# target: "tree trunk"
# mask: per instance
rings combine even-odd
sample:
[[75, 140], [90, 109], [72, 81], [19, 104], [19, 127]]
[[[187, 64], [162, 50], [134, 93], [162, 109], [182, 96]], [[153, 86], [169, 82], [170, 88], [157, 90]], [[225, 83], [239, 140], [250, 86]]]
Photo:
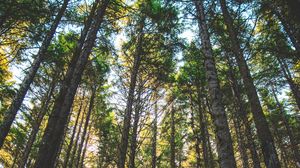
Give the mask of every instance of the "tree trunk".
[[83, 168], [85, 155], [86, 155], [87, 147], [90, 136], [91, 132], [90, 134], [92, 126], [90, 123], [89, 127], [88, 132], [85, 143], [84, 147], [80, 161], [79, 168]]
[[236, 103], [234, 103], [237, 108], [237, 118], [241, 120], [242, 120], [243, 124], [245, 127], [245, 134], [247, 138], [248, 143], [248, 147], [250, 151], [253, 163], [253, 167], [256, 168], [260, 168], [260, 160], [259, 160], [255, 145], [255, 144], [251, 130], [251, 127], [247, 117], [247, 114], [244, 102], [241, 94], [242, 92], [237, 80], [234, 74], [234, 71], [233, 66], [230, 59], [228, 55], [226, 55], [226, 57], [228, 64], [229, 68], [228, 73], [228, 77], [230, 81], [230, 86], [231, 84], [233, 94], [236, 100], [234, 102]]
[[270, 10], [278, 19], [281, 23], [283, 27], [284, 30], [288, 36], [288, 37], [291, 41], [293, 45], [298, 53], [300, 52], [300, 45], [299, 41], [296, 37], [295, 35], [296, 31], [294, 27], [287, 21], [285, 16], [283, 16], [277, 8], [278, 7], [275, 7], [273, 3], [268, 2], [264, 2], [266, 5]]
[[129, 160], [129, 168], [135, 168], [135, 159], [137, 144], [138, 125], [139, 124], [140, 114], [142, 109], [141, 106], [141, 102], [142, 86], [139, 86], [138, 95], [137, 99], [136, 99], [134, 119], [132, 135], [131, 140], [131, 144]]
[[197, 161], [196, 168], [200, 168], [201, 167], [201, 163], [200, 146], [199, 148], [200, 142], [199, 135], [198, 135], [196, 130], [195, 129], [195, 125], [194, 112], [192, 109], [191, 114], [191, 125], [193, 132], [194, 136], [195, 144], [196, 157]]
[[174, 105], [172, 105], [172, 108], [170, 112], [171, 112], [171, 130], [170, 145], [171, 156], [170, 157], [170, 167], [172, 168], [176, 168], [176, 161], [175, 157], [176, 153], [175, 135], [175, 112]]
[[78, 112], [76, 117], [74, 126], [73, 127], [72, 134], [70, 140], [70, 142], [67, 148], [66, 155], [64, 159], [63, 168], [67, 168], [68, 163], [70, 155], [73, 145], [76, 132], [76, 131], [78, 124], [80, 116], [82, 109], [83, 104], [85, 97], [85, 91], [84, 91], [81, 99]]
[[[195, 128], [194, 119], [195, 121], [193, 105], [192, 100], [190, 105], [191, 109], [191, 126], [193, 133], [193, 139], [195, 140], [195, 144], [196, 160], [196, 168], [200, 168], [201, 164], [201, 157], [200, 152], [201, 154], [200, 150], [200, 147], [199, 147], [201, 139], [200, 141], [198, 133], [195, 129]], [[204, 138], [203, 136], [202, 138]]]
[[[209, 165], [209, 168], [214, 167], [215, 165], [214, 157], [213, 152], [211, 146], [210, 139], [207, 127], [205, 127], [205, 132], [207, 136], [206, 135], [207, 148], [209, 156], [208, 158], [209, 162], [208, 161]], [[204, 122], [207, 123], [205, 119], [204, 117]], [[205, 118], [205, 115], [204, 116]]]
[[76, 134], [74, 147], [71, 154], [70, 158], [71, 158], [69, 165], [69, 166], [67, 164], [67, 167], [69, 167], [73, 168], [72, 167], [74, 163], [74, 159], [75, 159], [78, 147], [79, 139], [80, 141], [80, 136], [82, 128], [82, 124], [83, 126], [86, 110], [87, 105], [83, 110], [83, 112], [80, 123], [79, 125], [77, 134]]
[[269, 128], [268, 124], [263, 112], [256, 89], [253, 82], [248, 66], [242, 52], [237, 35], [236, 29], [234, 27], [233, 21], [228, 11], [225, 0], [220, 0], [222, 12], [224, 17], [224, 21], [227, 27], [228, 32], [231, 42], [231, 47], [237, 61], [238, 65], [246, 90], [247, 95], [251, 106], [251, 111], [252, 111], [257, 130], [258, 136], [260, 140], [263, 153], [265, 162], [267, 168], [280, 168], [280, 164], [275, 147], [271, 132]]
[[[79, 53], [81, 48], [82, 48], [84, 39], [85, 39], [87, 34], [88, 30], [89, 29], [92, 22], [92, 19], [97, 8], [99, 1], [100, 0], [96, 0], [93, 5], [91, 10], [90, 15], [86, 21], [85, 26], [82, 32], [81, 31], [81, 36], [77, 44], [74, 55], [74, 57], [71, 62], [70, 67], [70, 72], [73, 72], [75, 67], [73, 66], [78, 58], [79, 57], [75, 57], [75, 55]], [[63, 164], [63, 168], [66, 168], [68, 165], [68, 163], [70, 155], [73, 145], [74, 139], [76, 132], [77, 124], [79, 120], [80, 114], [80, 113], [78, 113], [75, 124], [75, 126], [73, 129], [73, 130], [70, 143], [68, 146], [65, 159]], [[82, 105], [81, 103], [80, 108], [80, 112], [81, 112]], [[83, 97], [82, 101], [84, 99]]]
[[13, 157], [13, 163], [11, 167], [11, 168], [15, 168], [16, 165], [18, 161], [19, 153], [20, 155], [19, 149], [20, 151], [20, 145], [18, 145], [15, 150]]
[[45, 97], [45, 100], [42, 101], [42, 106], [39, 112], [38, 113], [37, 117], [33, 124], [32, 130], [31, 132], [25, 148], [22, 154], [18, 167], [20, 168], [24, 168], [26, 165], [31, 149], [34, 143], [41, 124], [45, 115], [48, 110], [47, 109], [49, 108], [49, 104], [53, 95], [54, 90], [57, 82], [56, 78], [53, 78], [52, 82], [51, 82], [49, 90]]
[[156, 101], [154, 107], [154, 113], [153, 128], [152, 146], [152, 163], [151, 161], [152, 168], [156, 168], [157, 160], [157, 154], [156, 150], [157, 146], [157, 123], [158, 113], [157, 115], [158, 111], [158, 106], [157, 101], [159, 100], [154, 100]]
[[274, 137], [277, 142], [278, 147], [280, 151], [281, 160], [281, 164], [285, 165], [282, 167], [288, 168], [288, 162], [286, 149], [283, 145], [282, 139], [282, 135], [281, 137], [278, 129], [275, 125], [277, 124], [273, 123], [272, 122], [272, 127], [274, 131], [273, 130]]
[[45, 39], [44, 39], [36, 57], [30, 67], [30, 68], [22, 82], [18, 91], [14, 97], [12, 102], [10, 106], [4, 115], [3, 121], [1, 121], [0, 128], [0, 150], [2, 147], [5, 139], [9, 132], [11, 126], [23, 101], [26, 94], [29, 89], [32, 82], [39, 68], [41, 63], [42, 63], [46, 56], [46, 53], [53, 37], [55, 33], [61, 19], [64, 14], [68, 4], [69, 0], [64, 0], [64, 1], [49, 31], [46, 35]]
[[89, 106], [86, 118], [84, 125], [83, 132], [81, 136], [81, 139], [78, 150], [77, 159], [74, 166], [79, 167], [80, 158], [82, 151], [86, 135], [88, 127], [90, 120], [91, 115], [93, 110], [95, 97], [97, 88], [96, 84], [93, 85], [96, 85], [92, 87], [92, 94], [90, 100]]
[[210, 41], [210, 39], [205, 17], [203, 3], [202, 1], [194, 1], [196, 7], [198, 18], [198, 23], [202, 45], [203, 50], [205, 55], [205, 63], [206, 75], [208, 83], [209, 93], [210, 98], [212, 107], [212, 116], [215, 127], [217, 143], [217, 147], [220, 165], [221, 168], [235, 168], [236, 164], [233, 151], [232, 142], [227, 119], [224, 106], [222, 103], [222, 94], [220, 88], [218, 79], [217, 72], [213, 56], [212, 47]]
[[[69, 68], [66, 76], [58, 97], [55, 102], [54, 107], [44, 134], [36, 162], [34, 167], [38, 167], [49, 168], [54, 166], [55, 159], [61, 142], [63, 137], [64, 129], [63, 129], [67, 123], [67, 121], [70, 111], [69, 111], [74, 99], [75, 94], [86, 64], [93, 47], [96, 39], [97, 33], [103, 20], [104, 15], [109, 2], [109, 0], [104, 0], [98, 8], [96, 12], [96, 16], [93, 23], [90, 28], [83, 46], [83, 49], [78, 57], [78, 61], [73, 61], [77, 63], [76, 64], [73, 72], [71, 72]], [[72, 56], [76, 59], [77, 54]]]
[[205, 124], [204, 111], [202, 104], [201, 95], [201, 86], [198, 85], [197, 88], [197, 98], [198, 108], [199, 118], [200, 128], [201, 140], [198, 141], [200, 141], [202, 140], [203, 160], [204, 158], [204, 167], [209, 168], [213, 166], [210, 164], [209, 163], [209, 155], [207, 147], [208, 144], [206, 131], [205, 131], [207, 128]]
[[247, 153], [245, 146], [245, 143], [242, 132], [241, 131], [241, 123], [239, 121], [238, 117], [234, 115], [233, 117], [233, 121], [236, 134], [236, 138], [237, 140], [239, 153], [240, 153], [243, 165], [243, 168], [249, 168], [249, 163]]
[[275, 99], [276, 104], [280, 111], [280, 114], [283, 121], [284, 125], [286, 129], [286, 132], [290, 140], [290, 143], [292, 148], [294, 160], [296, 164], [296, 165], [300, 165], [300, 161], [298, 149], [298, 146], [294, 136], [292, 132], [292, 130], [289, 124], [288, 120], [285, 115], [284, 110], [277, 97], [274, 86], [272, 86], [272, 92]]
[[292, 29], [287, 22], [287, 21], [284, 16], [283, 16], [278, 12], [280, 11], [275, 10], [273, 11], [277, 17], [280, 21], [284, 29], [284, 30], [287, 34], [293, 45], [298, 53], [300, 53], [300, 43], [297, 39], [294, 34], [295, 32], [296, 31]]
[[137, 77], [141, 61], [142, 47], [143, 38], [144, 34], [143, 32], [144, 26], [144, 18], [141, 18], [141, 20], [138, 26], [137, 32], [138, 32], [136, 47], [133, 66], [130, 79], [130, 83], [128, 95], [127, 100], [125, 113], [123, 125], [121, 143], [119, 149], [119, 151], [118, 168], [124, 168], [125, 166], [126, 156], [128, 145], [129, 134], [131, 118], [132, 111], [132, 107], [134, 100], [134, 94], [137, 81]]
[[205, 140], [207, 143], [208, 154], [209, 158], [208, 156], [209, 163], [208, 167], [210, 168], [214, 168], [215, 166], [215, 162], [212, 149], [210, 141], [210, 136], [208, 128], [209, 124], [207, 119], [207, 115], [206, 113], [212, 114], [211, 113], [211, 109], [207, 99], [207, 96], [204, 101], [207, 103], [204, 105], [204, 104], [201, 100], [202, 104], [201, 104], [203, 108], [205, 105], [207, 106], [208, 113], [205, 108], [203, 110], [203, 118], [204, 126], [205, 130], [204, 128], [204, 133], [206, 136]]
[[300, 89], [298, 85], [297, 85], [293, 79], [288, 67], [288, 66], [285, 61], [278, 57], [277, 58], [277, 59], [279, 63], [284, 76], [286, 78], [287, 82], [289, 85], [291, 90], [294, 97], [299, 110], [300, 110]]
[[[65, 128], [64, 126], [62, 141], [63, 141], [60, 145], [56, 156], [55, 158], [55, 162], [54, 163], [55, 167], [59, 167], [60, 161], [59, 163], [60, 159], [59, 161], [60, 157], [60, 155], [63, 149], [64, 143], [64, 141], [66, 138], [67, 134], [68, 124], [66, 124]], [[67, 123], [70, 123], [71, 117], [71, 115], [69, 115], [67, 121]], [[71, 112], [73, 111], [73, 107], [72, 105], [70, 110]]]

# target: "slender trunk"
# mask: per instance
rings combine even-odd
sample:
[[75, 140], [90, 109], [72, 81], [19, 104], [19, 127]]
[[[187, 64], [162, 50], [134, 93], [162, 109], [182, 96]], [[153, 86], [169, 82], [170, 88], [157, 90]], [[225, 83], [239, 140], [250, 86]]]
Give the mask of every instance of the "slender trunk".
[[129, 160], [129, 168], [135, 168], [135, 158], [137, 145], [137, 141], [138, 127], [140, 117], [141, 109], [141, 102], [142, 86], [139, 86], [138, 95], [138, 96], [136, 100], [135, 109], [133, 128], [131, 140], [131, 144]]
[[48, 48], [55, 33], [61, 19], [64, 14], [68, 4], [69, 0], [64, 0], [63, 4], [50, 28], [50, 29], [42, 43], [41, 48], [40, 48], [36, 57], [30, 67], [30, 68], [22, 82], [18, 91], [14, 97], [12, 102], [10, 106], [6, 112], [5, 113], [3, 120], [0, 125], [0, 150], [2, 147], [5, 139], [9, 132], [11, 126], [23, 101], [26, 94], [29, 89], [32, 82], [43, 60], [45, 59]]
[[296, 31], [292, 29], [287, 22], [287, 20], [278, 12], [280, 11], [274, 10], [274, 12], [277, 17], [280, 21], [283, 27], [285, 32], [286, 32], [293, 45], [298, 53], [300, 52], [300, 43], [297, 39], [294, 34], [295, 32]]
[[57, 81], [54, 77], [51, 83], [49, 90], [45, 97], [45, 100], [42, 101], [43, 103], [41, 108], [36, 119], [33, 124], [33, 127], [28, 140], [25, 148], [21, 157], [21, 159], [18, 166], [20, 168], [24, 168], [26, 165], [31, 149], [34, 143], [38, 132], [41, 124], [49, 106], [51, 98], [53, 94], [56, 84]]
[[153, 128], [152, 146], [152, 163], [151, 161], [152, 168], [156, 168], [157, 160], [157, 154], [156, 150], [157, 146], [157, 127], [158, 107], [157, 100], [156, 100], [154, 109], [154, 113]]
[[207, 128], [206, 130], [206, 134], [208, 135], [207, 139], [207, 143], [209, 156], [209, 167], [214, 167], [215, 163], [215, 162], [212, 149], [210, 141], [210, 137], [209, 136]]
[[63, 168], [67, 168], [68, 163], [71, 152], [73, 145], [76, 132], [76, 131], [78, 124], [81, 113], [84, 100], [85, 94], [85, 93], [84, 91], [80, 102], [80, 103], [78, 112], [76, 117], [74, 126], [73, 127], [72, 134], [70, 140], [70, 142], [67, 148], [66, 155], [64, 159]]
[[297, 105], [299, 110], [300, 110], [300, 89], [298, 85], [291, 79], [287, 79], [287, 81], [293, 94]]
[[91, 132], [90, 134], [92, 126], [90, 123], [87, 136], [85, 142], [84, 147], [80, 161], [79, 168], [83, 168], [85, 155], [86, 155], [87, 147], [90, 136]]
[[136, 45], [136, 49], [134, 58], [134, 62], [131, 74], [129, 90], [127, 100], [125, 114], [124, 118], [122, 134], [121, 143], [119, 149], [119, 151], [118, 168], [124, 168], [125, 166], [126, 156], [128, 145], [129, 134], [131, 118], [132, 111], [132, 107], [134, 100], [134, 94], [137, 81], [137, 77], [141, 61], [142, 47], [144, 32], [143, 34], [144, 24], [144, 18], [142, 18], [139, 25], [138, 26], [138, 31], [137, 29], [138, 35]]
[[181, 168], [182, 166], [182, 151], [180, 151], [178, 155], [178, 168]]
[[255, 148], [257, 148], [255, 143], [251, 129], [251, 127], [249, 121], [247, 120], [248, 121], [244, 123], [245, 125], [245, 132], [247, 139], [248, 143], [248, 147], [250, 151], [251, 157], [253, 163], [253, 167], [256, 168], [261, 168], [259, 157], [258, 152], [257, 154], [257, 149]]
[[280, 114], [282, 118], [284, 125], [286, 129], [286, 132], [290, 140], [290, 143], [292, 148], [294, 160], [296, 164], [296, 165], [300, 165], [300, 161], [298, 147], [297, 143], [294, 136], [292, 132], [292, 130], [289, 124], [288, 120], [285, 115], [284, 110], [277, 97], [274, 86], [272, 86], [272, 92], [276, 102], [276, 104], [280, 111]]
[[191, 111], [191, 126], [193, 131], [195, 142], [196, 140], [195, 145], [196, 156], [197, 162], [195, 163], [197, 163], [196, 167], [199, 168], [201, 167], [201, 163], [200, 146], [199, 148], [200, 144], [200, 141], [199, 136], [195, 130], [194, 121], [195, 120], [194, 117], [194, 113], [195, 112]]
[[299, 111], [300, 109], [300, 89], [298, 85], [297, 85], [293, 79], [288, 67], [288, 66], [284, 60], [278, 57], [277, 58], [277, 59], [279, 63], [284, 76], [286, 78], [287, 82], [289, 85], [293, 95], [296, 101], [296, 103], [298, 107]]
[[[209, 158], [208, 156], [209, 163], [208, 168], [212, 168], [215, 167], [215, 163], [212, 149], [210, 141], [210, 137], [208, 125], [209, 124], [207, 118], [207, 114], [205, 113], [207, 113], [205, 108], [203, 108], [203, 120], [204, 126], [205, 140], [207, 144], [208, 154]], [[208, 101], [206, 97], [205, 99], [205, 104], [204, 106], [204, 103], [201, 104], [202, 106], [203, 107], [206, 105], [207, 107], [208, 113], [211, 114], [211, 109]]]
[[[196, 168], [200, 168], [201, 164], [201, 157], [200, 152], [201, 154], [200, 150], [200, 147], [199, 147], [201, 139], [200, 141], [198, 133], [195, 129], [195, 128], [194, 119], [195, 121], [193, 105], [192, 100], [190, 105], [191, 109], [191, 126], [193, 133], [193, 139], [195, 140], [195, 144], [196, 160]], [[206, 137], [201, 137], [204, 138]]]
[[293, 45], [298, 52], [300, 52], [300, 44], [295, 35], [296, 31], [293, 26], [290, 25], [286, 19], [286, 17], [282, 15], [278, 9], [277, 10], [273, 3], [267, 2], [265, 3], [266, 5], [278, 19], [281, 23], [283, 27], [284, 30], [288, 36], [288, 37], [291, 41]]
[[78, 129], [75, 139], [75, 142], [74, 147], [70, 156], [70, 161], [69, 166], [66, 167], [70, 167], [72, 168], [72, 167], [74, 163], [74, 159], [75, 159], [78, 147], [79, 139], [80, 141], [80, 136], [82, 128], [82, 124], [83, 126], [86, 110], [86, 109], [87, 105], [83, 110], [83, 112], [80, 123]]
[[196, 7], [198, 18], [198, 23], [202, 45], [203, 50], [205, 55], [205, 63], [206, 75], [208, 83], [209, 92], [212, 108], [212, 115], [214, 122], [216, 134], [217, 143], [217, 147], [220, 165], [221, 168], [235, 168], [236, 164], [233, 151], [232, 141], [230, 133], [226, 113], [225, 115], [225, 110], [224, 106], [222, 102], [222, 95], [218, 79], [216, 67], [213, 56], [212, 48], [209, 35], [208, 28], [206, 24], [206, 20], [204, 12], [203, 1], [194, 1]]
[[[209, 128], [205, 127], [206, 141], [207, 143], [208, 157], [209, 155], [208, 160], [208, 167], [211, 168], [215, 166], [215, 161], [213, 153], [211, 146], [210, 139], [208, 131], [208, 129]], [[207, 123], [205, 119], [204, 117], [204, 122]], [[204, 116], [205, 118], [205, 115]]]
[[256, 149], [254, 140], [252, 135], [251, 128], [250, 124], [248, 120], [245, 105], [243, 102], [242, 96], [241, 94], [242, 92], [237, 80], [234, 74], [234, 71], [233, 66], [230, 59], [228, 55], [226, 55], [226, 58], [229, 66], [228, 75], [232, 89], [233, 94], [236, 100], [234, 102], [236, 103], [234, 103], [237, 108], [237, 117], [242, 120], [243, 124], [245, 127], [245, 133], [247, 138], [249, 150], [250, 150], [251, 155], [253, 163], [253, 167], [256, 168], [261, 168], [260, 163]]
[[199, 118], [200, 128], [201, 140], [198, 141], [200, 141], [202, 140], [203, 160], [204, 158], [204, 167], [209, 168], [213, 166], [210, 164], [209, 163], [209, 155], [207, 147], [208, 143], [207, 141], [207, 137], [206, 130], [205, 132], [206, 127], [204, 119], [204, 112], [202, 104], [201, 95], [201, 90], [200, 86], [197, 86], [197, 98], [198, 108]]
[[96, 93], [97, 86], [95, 86], [97, 85], [93, 86], [92, 90], [92, 94], [90, 100], [89, 106], [86, 118], [84, 125], [83, 132], [81, 136], [81, 139], [78, 150], [77, 159], [75, 163], [76, 168], [77, 167], [79, 166], [80, 158], [82, 151], [83, 146], [87, 131], [90, 120], [91, 115], [93, 110], [95, 97]]
[[[109, 0], [103, 0], [100, 7], [98, 7], [94, 21], [90, 28], [83, 46], [83, 49], [78, 57], [75, 67], [72, 73], [69, 68], [64, 82], [61, 88], [59, 95], [55, 102], [54, 107], [47, 126], [45, 131], [36, 162], [34, 167], [39, 168], [37, 167], [49, 168], [54, 166], [55, 159], [61, 142], [63, 137], [64, 132], [64, 128], [67, 123], [67, 120], [70, 113], [70, 108], [73, 102], [75, 94], [86, 64], [93, 47], [96, 39], [97, 33], [103, 20], [104, 15], [109, 2]], [[77, 55], [73, 55], [73, 57], [77, 58]]]
[[13, 163], [11, 167], [11, 168], [15, 168], [16, 165], [18, 161], [18, 157], [20, 153], [19, 150], [20, 147], [18, 146], [15, 152], [13, 157], [14, 159], [13, 158]]
[[[60, 155], [63, 149], [64, 143], [64, 141], [66, 138], [67, 134], [68, 124], [66, 124], [63, 130], [63, 135], [62, 140], [63, 142], [61, 143], [60, 144], [57, 154], [55, 158], [55, 162], [54, 163], [55, 167], [59, 167], [60, 162], [59, 158], [60, 160]], [[67, 123], [70, 123], [71, 117], [71, 115], [69, 115], [67, 121]], [[70, 110], [71, 113], [73, 110], [73, 105]]]
[[234, 24], [232, 19], [228, 11], [225, 0], [220, 0], [221, 7], [223, 14], [225, 23], [227, 27], [228, 32], [231, 42], [233, 52], [237, 61], [240, 72], [243, 79], [247, 94], [250, 104], [257, 130], [258, 136], [260, 140], [263, 153], [265, 162], [267, 168], [280, 168], [280, 164], [275, 147], [271, 132], [261, 106], [258, 95], [251, 76], [250, 71], [247, 64], [242, 52], [237, 35], [236, 29], [234, 28]]
[[172, 105], [171, 114], [171, 130], [170, 145], [171, 156], [170, 157], [170, 167], [172, 168], [176, 168], [176, 161], [175, 157], [176, 153], [175, 135], [175, 112], [174, 105]]
[[235, 128], [237, 142], [238, 144], [238, 149], [242, 159], [243, 167], [244, 168], [249, 168], [249, 163], [247, 153], [245, 146], [245, 143], [242, 132], [241, 131], [241, 123], [240, 123], [238, 118], [237, 116], [233, 116], [234, 130]]
[[277, 124], [273, 123], [272, 122], [272, 126], [274, 131], [273, 130], [274, 134], [274, 137], [277, 142], [278, 147], [280, 151], [281, 161], [284, 166], [282, 167], [288, 168], [288, 163], [286, 148], [283, 146], [282, 137], [279, 132], [278, 127], [274, 126]]

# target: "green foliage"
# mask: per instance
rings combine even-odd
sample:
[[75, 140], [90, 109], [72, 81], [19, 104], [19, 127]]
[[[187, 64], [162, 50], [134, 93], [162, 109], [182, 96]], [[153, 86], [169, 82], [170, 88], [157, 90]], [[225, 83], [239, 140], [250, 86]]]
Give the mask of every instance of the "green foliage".
[[[213, 124], [210, 97], [208, 90], [205, 64], [206, 56], [199, 37], [198, 27], [194, 23], [198, 16], [193, 1], [145, 0], [132, 1], [118, 0], [110, 3], [97, 37], [96, 43], [90, 55], [73, 104], [73, 108], [62, 146], [62, 150], [56, 165], [60, 167], [66, 156], [66, 149], [71, 141], [71, 136], [81, 98], [78, 93], [85, 92], [86, 96], [83, 100], [83, 107], [87, 110], [91, 91], [96, 88], [96, 97], [92, 114], [90, 135], [84, 167], [117, 167], [122, 127], [125, 111], [124, 107], [128, 98], [128, 89], [131, 84], [131, 76], [136, 58], [140, 56], [141, 60], [137, 72], [137, 78], [132, 105], [133, 112], [140, 111], [137, 139], [138, 146], [135, 159], [136, 167], [151, 167], [155, 114], [157, 114], [157, 137], [156, 145], [157, 167], [170, 167], [171, 109], [175, 110], [175, 143], [176, 163], [178, 167], [197, 167], [196, 138], [199, 137], [200, 167], [204, 167], [203, 150], [202, 141], [207, 138], [211, 164], [216, 168], [217, 146]], [[299, 112], [289, 85], [293, 81], [297, 87], [300, 83], [300, 67], [299, 52], [293, 43], [283, 21], [278, 14], [284, 18], [293, 35], [299, 40], [299, 25], [288, 1], [279, 0], [255, 1], [240, 1], [226, 1], [235, 26], [239, 43], [249, 68], [263, 105], [263, 109], [271, 129], [281, 161], [287, 163], [287, 167], [294, 166], [291, 143], [283, 121], [285, 117], [297, 141], [300, 137]], [[61, 88], [79, 38], [80, 34], [94, 1], [71, 1], [59, 26], [37, 74], [3, 147], [0, 152], [0, 161], [6, 167], [11, 167], [14, 161], [19, 161], [31, 131], [40, 111], [46, 113], [29, 156], [30, 163], [27, 167], [31, 167], [38, 155], [39, 145], [55, 101]], [[29, 0], [1, 1], [0, 8], [0, 120], [15, 94], [14, 72], [9, 71], [16, 68], [16, 64], [26, 69], [35, 58], [36, 53], [61, 5], [61, 1]], [[242, 165], [241, 152], [238, 146], [238, 137], [232, 121], [241, 118], [235, 113], [240, 108], [239, 103], [245, 106], [246, 112], [251, 112], [249, 98], [245, 95], [246, 88], [234, 58], [232, 42], [227, 34], [228, 29], [225, 25], [223, 16], [218, 3], [206, 0], [204, 4], [214, 57], [226, 112], [238, 166]], [[240, 90], [241, 100], [237, 104], [229, 69], [233, 73]], [[255, 146], [258, 141], [252, 115], [247, 115]], [[47, 109], [41, 108], [53, 82], [53, 93], [50, 97]], [[249, 142], [245, 142], [248, 157], [251, 158]], [[259, 158], [263, 158], [259, 145], [255, 149], [259, 154]], [[272, 88], [276, 90], [279, 103], [275, 100]], [[142, 108], [137, 109], [139, 93]], [[133, 114], [131, 118], [130, 137], [132, 136]], [[246, 133], [244, 126], [240, 126], [242, 136]], [[81, 115], [80, 120], [85, 121], [85, 116]], [[279, 10], [272, 10], [270, 4]], [[183, 41], [182, 35], [190, 41]], [[77, 127], [76, 133], [83, 130]], [[201, 128], [201, 121], [206, 125]], [[206, 132], [202, 138], [202, 130]], [[251, 168], [253, 162], [249, 159]], [[192, 37], [188, 39], [186, 33]]]

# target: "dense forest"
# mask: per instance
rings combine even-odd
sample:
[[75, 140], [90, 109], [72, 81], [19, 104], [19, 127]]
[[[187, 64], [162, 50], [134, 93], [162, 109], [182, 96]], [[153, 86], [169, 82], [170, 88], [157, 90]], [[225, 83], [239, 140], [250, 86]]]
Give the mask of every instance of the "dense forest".
[[259, 168], [300, 168], [300, 0], [98, 0], [0, 0], [0, 167], [11, 168], [132, 168]]

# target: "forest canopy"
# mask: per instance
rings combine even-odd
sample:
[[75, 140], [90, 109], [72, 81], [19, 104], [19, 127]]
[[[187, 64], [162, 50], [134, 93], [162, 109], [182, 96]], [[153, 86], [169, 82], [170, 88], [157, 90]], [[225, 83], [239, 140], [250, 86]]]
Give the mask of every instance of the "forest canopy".
[[104, 0], [1, 0], [0, 5], [0, 167], [19, 168], [148, 168], [218, 168], [300, 168], [300, 11], [300, 0], [294, 0]]

